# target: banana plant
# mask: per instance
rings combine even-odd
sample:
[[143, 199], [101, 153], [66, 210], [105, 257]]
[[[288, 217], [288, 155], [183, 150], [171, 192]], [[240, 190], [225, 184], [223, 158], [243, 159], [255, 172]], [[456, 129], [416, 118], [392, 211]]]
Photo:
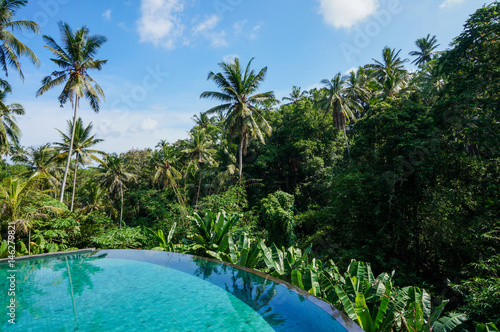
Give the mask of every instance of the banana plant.
[[193, 239], [197, 244], [203, 247], [207, 250], [216, 251], [225, 251], [219, 249], [219, 247], [231, 229], [239, 220], [239, 215], [235, 214], [227, 214], [224, 210], [216, 214], [210, 211], [209, 211], [202, 217], [197, 213], [196, 213], [188, 218], [193, 222], [196, 234], [195, 232]]
[[451, 331], [468, 319], [467, 315], [460, 313], [451, 313], [444, 317], [439, 318], [445, 307], [448, 301], [442, 301], [437, 307], [433, 308], [431, 302], [431, 297], [428, 292], [424, 289], [413, 287], [406, 287], [405, 291], [408, 295], [408, 299], [404, 317], [402, 317], [402, 322], [407, 331], [414, 332], [418, 331], [427, 332], [447, 332]]
[[[8, 243], [5, 239], [0, 242], [0, 259], [8, 257], [9, 253], [8, 252]], [[0, 238], [1, 240], [1, 236]]]
[[322, 270], [322, 262], [313, 258], [311, 262], [305, 266], [299, 269], [293, 269], [291, 275], [291, 280], [292, 284], [306, 290], [315, 296], [319, 296], [321, 291], [320, 282], [320, 277]]
[[475, 330], [475, 332], [497, 332], [499, 331], [497, 327], [492, 323], [488, 323], [490, 324], [477, 324]]
[[[239, 235], [237, 241], [235, 242], [232, 235], [226, 236], [218, 248], [220, 251], [214, 251], [208, 250], [207, 254], [219, 260], [254, 269], [259, 262], [260, 255], [261, 253], [258, 242], [254, 242], [244, 233]], [[262, 243], [265, 240], [261, 240]]]
[[390, 302], [394, 299], [393, 294], [395, 290], [391, 280], [392, 276], [387, 273], [383, 273], [375, 278], [370, 265], [366, 263], [353, 260], [342, 277], [338, 271], [338, 269], [334, 264], [331, 270], [323, 274], [324, 281], [322, 282], [324, 285], [323, 293], [330, 302], [337, 305], [341, 309], [354, 321], [360, 325], [366, 331], [372, 332], [379, 331], [391, 331], [397, 312], [397, 306]]
[[156, 232], [148, 228], [145, 228], [147, 232], [151, 235], [157, 240], [159, 241], [159, 246], [153, 248], [152, 250], [167, 251], [173, 252], [174, 251], [174, 244], [172, 243], [172, 239], [175, 232], [176, 227], [176, 223], [174, 222], [170, 229], [170, 230], [166, 238], [163, 231], [159, 230]]
[[273, 276], [285, 280], [289, 279], [293, 270], [297, 269], [301, 270], [307, 262], [307, 257], [310, 251], [308, 247], [303, 254], [301, 250], [292, 246], [287, 249], [283, 247], [280, 249], [275, 245], [273, 243], [273, 249], [267, 247], [263, 241], [260, 241], [259, 246], [263, 255], [263, 261], [267, 267], [267, 271]]

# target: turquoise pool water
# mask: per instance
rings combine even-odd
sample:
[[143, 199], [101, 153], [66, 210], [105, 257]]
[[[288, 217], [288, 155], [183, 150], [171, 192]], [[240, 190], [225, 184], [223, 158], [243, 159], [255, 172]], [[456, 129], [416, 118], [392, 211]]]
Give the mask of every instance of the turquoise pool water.
[[[9, 323], [6, 309], [0, 327], [2, 331], [256, 331], [348, 331], [332, 315], [287, 287], [243, 270], [186, 255], [151, 251], [119, 250], [103, 250], [94, 252], [46, 257], [34, 259], [16, 261], [16, 324]], [[0, 284], [3, 291], [1, 305], [5, 309], [11, 299], [7, 295], [9, 273], [6, 264], [0, 264]]]

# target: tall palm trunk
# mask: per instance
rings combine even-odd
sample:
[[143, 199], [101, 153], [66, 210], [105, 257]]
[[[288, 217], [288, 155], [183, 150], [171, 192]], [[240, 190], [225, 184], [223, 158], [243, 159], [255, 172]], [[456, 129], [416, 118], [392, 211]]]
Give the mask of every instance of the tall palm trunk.
[[73, 182], [72, 195], [70, 211], [73, 211], [74, 205], [75, 194], [76, 188], [77, 172], [78, 168], [78, 164], [79, 154], [77, 153], [75, 157], [75, 166]]
[[348, 143], [348, 139], [347, 138], [345, 124], [343, 127], [343, 131], [345, 139], [347, 150], [348, 152], [348, 156], [350, 156], [350, 148]]
[[61, 187], [60, 202], [63, 202], [66, 182], [67, 177], [69, 170], [70, 163], [73, 150], [74, 138], [76, 128], [77, 112], [79, 97], [75, 96], [73, 124], [71, 139], [70, 146], [69, 148], [67, 161], [63, 178]]
[[243, 149], [244, 139], [244, 135], [242, 132], [242, 135], [239, 148], [239, 178], [241, 182], [242, 176], [242, 171], [243, 165], [242, 161], [243, 157]]
[[123, 187], [121, 182], [120, 184], [120, 193], [121, 199], [120, 216], [120, 230], [122, 227], [123, 209], [123, 200], [124, 202], [123, 195]]
[[199, 166], [200, 172], [200, 176], [199, 180], [198, 189], [197, 193], [195, 206], [198, 207], [198, 202], [200, 193], [202, 178], [202, 172], [201, 165]]

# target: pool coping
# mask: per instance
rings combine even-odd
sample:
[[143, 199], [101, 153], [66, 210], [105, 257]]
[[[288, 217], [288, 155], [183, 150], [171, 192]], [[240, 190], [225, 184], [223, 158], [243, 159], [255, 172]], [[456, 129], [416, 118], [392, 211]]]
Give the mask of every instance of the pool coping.
[[[89, 248], [87, 249], [83, 249], [68, 251], [15, 257], [14, 261], [35, 259], [39, 258], [68, 255], [88, 252], [97, 253], [101, 251], [123, 250], [140, 251], [147, 251], [159, 253], [162, 252], [211, 262], [224, 265], [250, 273], [283, 286], [303, 297], [326, 312], [332, 317], [344, 328], [349, 332], [364, 332], [364, 330], [344, 313], [340, 311], [331, 304], [307, 291], [286, 281], [282, 280], [260, 271], [242, 266], [210, 258], [190, 254], [165, 251], [152, 250], [134, 249], [101, 249]], [[0, 259], [0, 264], [12, 260], [9, 258]]]

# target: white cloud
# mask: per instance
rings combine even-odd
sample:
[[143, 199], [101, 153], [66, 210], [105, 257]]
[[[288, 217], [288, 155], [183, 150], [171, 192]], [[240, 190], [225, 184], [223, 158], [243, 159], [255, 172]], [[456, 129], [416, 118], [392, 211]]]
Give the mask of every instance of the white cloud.
[[212, 47], [216, 48], [219, 47], [223, 47], [228, 46], [228, 43], [225, 38], [226, 36], [226, 32], [224, 31], [220, 31], [222, 32], [215, 32], [207, 34], [206, 38], [210, 41]]
[[[375, 13], [379, 5], [379, 0], [318, 0], [320, 3], [320, 8], [319, 13], [323, 15], [323, 19], [326, 24], [334, 26], [336, 28], [349, 28], [362, 21], [371, 15]], [[460, 1], [458, 0], [450, 0], [453, 1]]]
[[247, 20], [240, 20], [242, 21], [238, 21], [233, 24], [233, 30], [236, 35], [240, 34], [243, 30], [244, 25], [247, 23]]
[[111, 19], [111, 10], [110, 9], [106, 10], [103, 14], [102, 12], [102, 16], [105, 20], [110, 21]]
[[133, 125], [129, 127], [128, 132], [129, 133], [148, 132], [148, 133], [156, 130], [159, 129], [159, 121], [151, 118], [145, 118], [140, 125]]
[[238, 58], [238, 55], [236, 54], [231, 54], [227, 55], [223, 57], [223, 61], [227, 63], [231, 62], [236, 58]]
[[[96, 113], [90, 110], [88, 106], [83, 103], [78, 111], [78, 115], [86, 125], [92, 122], [94, 126], [92, 134], [105, 140], [94, 147], [107, 153], [115, 152], [120, 153], [135, 148], [153, 148], [162, 138], [172, 143], [181, 138], [187, 138], [186, 131], [193, 127], [191, 116], [200, 108], [198, 104], [187, 106], [187, 109], [157, 110], [153, 107], [133, 111], [109, 108], [111, 105], [103, 104], [100, 112]], [[60, 141], [60, 135], [55, 128], [65, 130], [67, 126], [66, 121], [72, 118], [72, 111], [70, 105], [60, 108], [56, 99], [50, 100], [36, 99], [19, 101], [27, 109], [26, 115], [17, 117], [18, 124], [22, 131], [21, 144], [25, 146], [38, 146], [50, 142], [50, 143]], [[129, 129], [135, 126], [135, 131]]]
[[178, 15], [182, 12], [184, 8], [182, 0], [141, 0], [141, 16], [138, 22], [138, 34], [139, 32], [141, 42], [150, 42], [157, 46], [159, 45], [171, 49], [175, 48], [176, 42], [182, 35], [184, 27], [179, 16]]
[[358, 69], [358, 67], [352, 67], [349, 69], [345, 72], [344, 71], [344, 76], [349, 75], [353, 72], [356, 73]]
[[214, 14], [209, 17], [205, 20], [197, 24], [192, 28], [192, 32], [194, 37], [200, 35], [209, 41], [212, 47], [221, 47], [228, 46], [226, 39], [226, 31], [214, 31], [220, 21], [220, 17]]
[[258, 37], [258, 33], [261, 28], [262, 24], [261, 22], [260, 24], [258, 24], [253, 28], [251, 33], [249, 37], [252, 40], [257, 38]]
[[198, 24], [192, 29], [195, 34], [197, 34], [212, 30], [216, 27], [219, 22], [220, 18], [220, 17], [214, 14], [206, 19], [206, 20]]
[[456, 5], [458, 5], [464, 2], [466, 0], [445, 0], [440, 6], [440, 8], [443, 8], [452, 7]]

